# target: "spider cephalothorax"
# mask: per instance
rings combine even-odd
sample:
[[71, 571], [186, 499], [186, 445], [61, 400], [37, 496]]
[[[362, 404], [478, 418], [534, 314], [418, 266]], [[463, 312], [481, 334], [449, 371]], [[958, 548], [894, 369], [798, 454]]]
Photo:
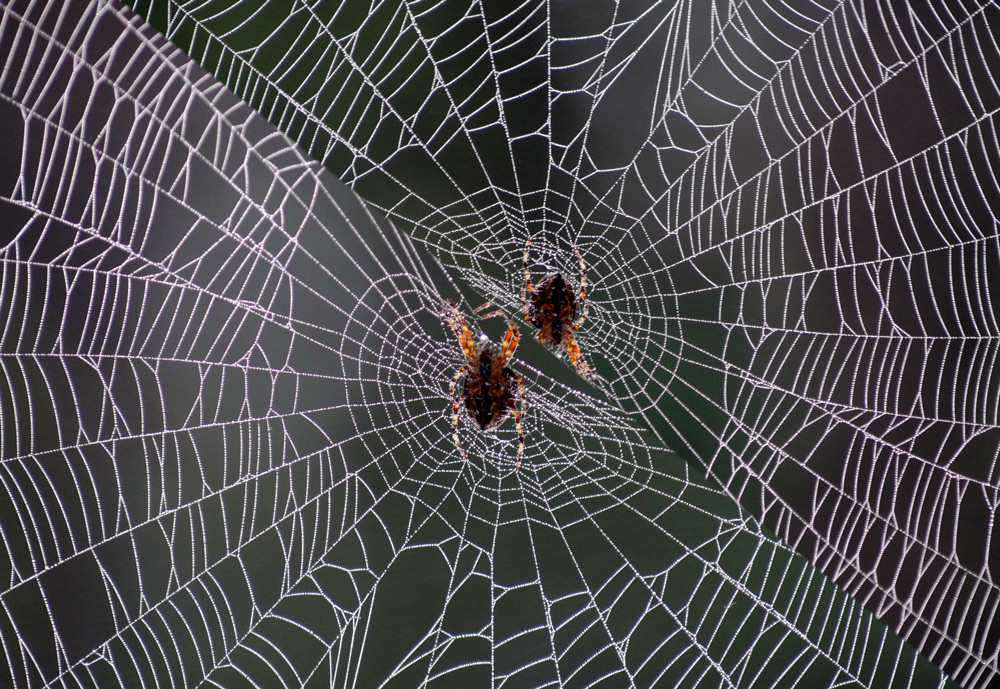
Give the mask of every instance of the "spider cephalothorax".
[[[536, 339], [543, 344], [551, 344], [565, 349], [572, 364], [579, 374], [589, 380], [592, 375], [575, 339], [574, 332], [585, 320], [587, 313], [587, 303], [585, 299], [586, 271], [584, 262], [574, 247], [574, 252], [579, 260], [581, 273], [579, 293], [560, 273], [549, 273], [536, 285], [532, 287], [529, 266], [529, 254], [531, 242], [529, 238], [524, 251], [523, 266], [525, 280], [521, 295], [522, 308], [526, 319], [538, 328]], [[577, 310], [581, 311], [577, 321]]]
[[[443, 315], [459, 342], [466, 360], [451, 380], [450, 392], [453, 399], [453, 432], [455, 441], [464, 459], [465, 453], [461, 446], [457, 430], [460, 406], [462, 402], [469, 415], [483, 431], [495, 428], [509, 415], [514, 417], [519, 439], [518, 459], [514, 469], [519, 466], [524, 448], [524, 440], [521, 422], [525, 406], [525, 397], [522, 379], [506, 365], [518, 345], [519, 332], [513, 322], [508, 320], [508, 328], [502, 342], [498, 345], [487, 340], [474, 338], [457, 306], [451, 302], [446, 302]], [[520, 394], [520, 414], [516, 406], [516, 396]], [[500, 315], [496, 311], [484, 317]]]

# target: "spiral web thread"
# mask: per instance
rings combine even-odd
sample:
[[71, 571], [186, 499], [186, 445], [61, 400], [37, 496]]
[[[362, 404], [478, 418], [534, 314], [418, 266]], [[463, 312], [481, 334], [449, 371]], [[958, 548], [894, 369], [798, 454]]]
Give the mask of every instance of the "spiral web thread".
[[576, 273], [571, 251], [576, 246], [588, 264], [591, 315], [578, 340], [603, 377], [603, 392], [685, 456], [701, 462], [727, 492], [965, 686], [990, 686], [998, 676], [1000, 547], [995, 537], [998, 496], [997, 349], [997, 132], [1000, 10], [991, 2], [887, 3], [669, 2], [653, 5], [594, 4], [582, 13], [566, 2], [476, 3], [463, 13], [437, 2], [295, 3], [292, 12], [277, 13], [277, 4], [215, 0], [194, 4], [137, 0], [133, 5], [169, 37], [485, 296], [515, 315], [519, 311], [520, 255], [530, 235], [537, 269]]
[[485, 435], [463, 424], [470, 459], [463, 462], [451, 440], [447, 380], [461, 360], [437, 320], [449, 283], [434, 260], [374, 215], [286, 140], [122, 7], [77, 2], [4, 7], [0, 33], [8, 55], [0, 80], [0, 113], [15, 145], [5, 150], [2, 196], [4, 225], [0, 421], [0, 523], [4, 544], [1, 637], [11, 686], [382, 685], [388, 682], [482, 686], [613, 685], [770, 686], [778, 683], [945, 685], [943, 676], [616, 408], [547, 377], [527, 360], [553, 361], [529, 349], [518, 365], [531, 396], [525, 464], [515, 473], [516, 444], [509, 426]]

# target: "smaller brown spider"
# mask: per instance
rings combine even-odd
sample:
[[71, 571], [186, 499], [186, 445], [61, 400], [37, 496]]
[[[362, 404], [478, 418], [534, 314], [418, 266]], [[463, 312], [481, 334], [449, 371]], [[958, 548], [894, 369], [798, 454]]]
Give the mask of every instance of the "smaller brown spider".
[[[592, 381], [592, 374], [572, 333], [583, 323], [587, 315], [587, 303], [585, 299], [586, 269], [582, 258], [576, 248], [572, 249], [579, 260], [581, 272], [579, 295], [561, 273], [548, 273], [536, 286], [532, 287], [529, 266], [529, 254], [531, 242], [529, 237], [523, 256], [523, 267], [525, 279], [521, 294], [521, 304], [526, 319], [538, 328], [536, 339], [543, 344], [549, 343], [565, 349], [572, 365], [581, 376]], [[582, 303], [582, 312], [576, 321], [577, 309]]]
[[[467, 363], [462, 365], [451, 380], [450, 391], [453, 401], [453, 433], [455, 442], [464, 460], [466, 454], [460, 443], [458, 432], [459, 407], [462, 401], [468, 413], [483, 432], [495, 428], [510, 414], [514, 417], [519, 439], [518, 457], [514, 470], [519, 467], [524, 449], [524, 437], [521, 423], [526, 403], [523, 382], [520, 376], [506, 365], [518, 345], [519, 331], [513, 322], [508, 319], [508, 328], [500, 346], [487, 340], [484, 336], [477, 340], [472, 334], [456, 304], [447, 301], [442, 315], [451, 328], [464, 353]], [[515, 395], [519, 392], [521, 401], [519, 414], [515, 404]], [[482, 317], [486, 318], [502, 314], [496, 311]], [[483, 304], [477, 312], [489, 304]]]

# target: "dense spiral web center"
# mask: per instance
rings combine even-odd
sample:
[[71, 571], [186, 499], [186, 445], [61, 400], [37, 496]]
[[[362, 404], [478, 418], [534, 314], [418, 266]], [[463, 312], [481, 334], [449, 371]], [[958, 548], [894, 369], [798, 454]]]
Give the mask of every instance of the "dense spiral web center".
[[[281, 130], [272, 126], [121, 5], [81, 1], [3, 7], [0, 115], [9, 134], [0, 181], [4, 230], [0, 261], [0, 521], [5, 549], [0, 635], [13, 686], [870, 686], [942, 686], [949, 682], [917, 649], [965, 687], [988, 687], [998, 678], [997, 421], [997, 181], [995, 5], [928, 3], [902, 10], [877, 3], [676, 2], [647, 6], [529, 2], [516, 7], [406, 3], [134, 2], [134, 9]], [[512, 420], [484, 434], [462, 413], [454, 446], [448, 382], [465, 359], [440, 317], [444, 299], [456, 299], [474, 331], [498, 340], [503, 322], [476, 320], [470, 307], [488, 299], [519, 321], [523, 337], [512, 366], [526, 381], [525, 455], [520, 468]], [[592, 387], [537, 343], [521, 315], [522, 257], [529, 236], [534, 279], [556, 271], [578, 282], [577, 248], [587, 267], [589, 313], [577, 339], [598, 376]]]

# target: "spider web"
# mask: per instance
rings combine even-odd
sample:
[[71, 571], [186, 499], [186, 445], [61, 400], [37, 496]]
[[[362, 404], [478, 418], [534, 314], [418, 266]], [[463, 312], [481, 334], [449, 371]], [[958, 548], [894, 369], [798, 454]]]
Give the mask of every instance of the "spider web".
[[443, 300], [460, 296], [435, 260], [368, 209], [284, 137], [127, 11], [113, 4], [76, 2], [3, 9], [0, 37], [7, 57], [0, 81], [0, 116], [12, 143], [4, 151], [0, 432], [4, 591], [0, 628], [9, 686], [281, 686], [490, 685], [737, 686], [946, 685], [935, 669], [619, 409], [546, 376], [532, 362], [552, 363], [541, 347], [526, 344], [518, 367], [530, 392], [525, 461], [516, 473], [517, 444], [509, 426], [487, 435], [461, 427], [470, 458], [462, 460], [452, 441], [447, 381], [461, 359], [438, 321]]
[[[973, 493], [996, 494], [995, 441], [981, 437], [982, 479], [939, 448], [996, 425], [982, 406], [975, 427], [964, 417], [966, 400], [991, 401], [989, 376], [955, 392], [930, 450], [904, 434], [929, 422], [919, 405], [901, 414], [891, 371], [858, 390], [847, 372], [798, 374], [786, 363], [847, 357], [810, 342], [821, 335], [853, 352], [847, 331], [810, 333], [792, 316], [793, 289], [781, 288], [783, 328], [772, 322], [763, 283], [802, 280], [786, 266], [803, 240], [806, 211], [764, 224], [760, 193], [784, 185], [737, 176], [735, 116], [676, 124], [672, 107], [705, 91], [693, 75], [722, 50], [743, 33], [735, 13], [718, 8], [702, 46], [679, 27], [699, 25], [685, 6], [574, 19], [610, 22], [587, 41], [582, 26], [550, 21], [548, 5], [525, 5], [508, 18], [484, 22], [482, 8], [448, 22], [418, 6], [344, 7], [346, 42], [371, 60], [330, 48], [333, 20], [301, 5], [289, 20], [318, 22], [288, 59], [306, 65], [312, 86], [283, 86], [301, 75], [289, 65], [251, 66], [274, 57], [257, 38], [239, 46], [275, 9], [198, 5], [237, 51], [224, 49], [188, 11], [156, 4], [171, 34], [474, 287], [516, 313], [522, 241], [533, 236], [536, 267], [576, 272], [569, 246], [581, 247], [595, 288], [582, 344], [604, 377], [603, 396], [582, 386], [568, 369], [555, 381], [550, 356], [524, 339], [517, 363], [530, 391], [525, 462], [515, 474], [516, 440], [509, 423], [491, 435], [460, 428], [471, 461], [462, 462], [451, 440], [447, 381], [461, 360], [437, 321], [441, 300], [455, 290], [434, 259], [362, 206], [289, 143], [127, 13], [111, 4], [32, 4], [4, 9], [5, 64], [0, 93], [14, 149], [5, 152], [3, 285], [2, 520], [9, 578], [0, 631], [14, 686], [66, 684], [451, 685], [910, 686], [944, 684], [940, 674], [663, 445], [704, 461], [729, 490], [969, 686], [985, 686], [995, 672], [995, 587], [988, 565], [993, 508], [966, 515]], [[979, 313], [983, 334], [950, 336], [989, 371], [988, 252], [964, 259], [964, 243], [938, 236], [984, 299], [947, 300], [926, 271], [931, 306]], [[671, 138], [637, 140], [635, 160], [602, 161], [626, 114], [662, 112], [648, 121]], [[676, 92], [613, 116], [599, 110], [644, 76]], [[827, 272], [851, 295], [861, 268], [844, 259], [835, 212]], [[892, 548], [899, 532], [918, 556], [931, 590], [904, 581]], [[833, 419], [856, 432], [833, 451], [803, 432]], [[899, 446], [897, 473], [886, 480], [865, 454]], [[854, 355], [881, 362], [883, 317], [860, 332], [874, 344]], [[724, 250], [730, 270], [762, 275], [707, 288]], [[912, 294], [922, 252], [908, 249], [896, 272]], [[940, 464], [949, 486], [921, 473], [913, 501], [901, 494], [912, 465], [926, 473]], [[808, 41], [838, 25], [777, 17]], [[850, 470], [832, 481], [812, 464], [846, 456]], [[449, 60], [470, 29], [485, 52]], [[840, 489], [809, 493], [788, 467]], [[676, 199], [685, 193], [720, 215], [717, 223]], [[831, 522], [823, 496], [859, 516]], [[813, 166], [816, 153], [803, 143], [789, 149]], [[341, 81], [323, 71], [334, 58], [346, 65]], [[591, 101], [589, 117], [572, 122], [580, 98]], [[663, 37], [675, 36], [680, 58], [663, 51]], [[487, 84], [465, 99], [460, 80]], [[678, 141], [694, 130], [704, 139], [701, 148]], [[456, 164], [479, 160], [483, 180]], [[797, 46], [774, 68], [793, 70]], [[918, 381], [916, 396], [948, 385]], [[830, 192], [832, 206], [847, 205], [847, 192]], [[860, 400], [837, 406], [843, 388]], [[956, 21], [981, 40], [973, 19]], [[888, 410], [906, 419], [884, 428]]]
[[570, 249], [576, 246], [588, 262], [591, 316], [579, 341], [604, 378], [603, 391], [689, 460], [699, 462], [741, 504], [966, 686], [987, 686], [998, 678], [1000, 550], [995, 539], [998, 473], [996, 276], [1000, 275], [997, 235], [998, 8], [991, 2], [732, 2], [598, 3], [581, 10], [563, 2], [476, 3], [466, 10], [429, 2], [295, 3], [291, 13], [274, 3], [215, 0], [195, 4], [136, 0], [136, 9], [464, 279], [511, 314], [520, 312], [520, 251], [531, 236], [537, 269], [577, 273]]

